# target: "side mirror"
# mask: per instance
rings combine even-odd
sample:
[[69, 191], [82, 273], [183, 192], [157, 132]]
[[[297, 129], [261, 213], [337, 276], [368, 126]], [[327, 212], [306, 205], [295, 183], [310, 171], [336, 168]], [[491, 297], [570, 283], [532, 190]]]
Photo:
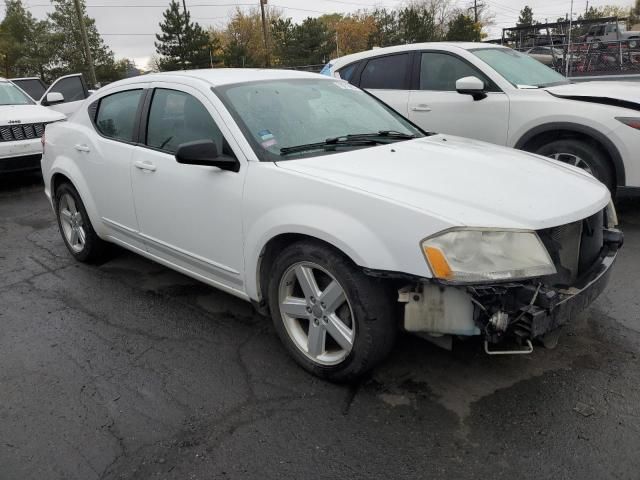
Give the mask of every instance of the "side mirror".
[[209, 166], [217, 167], [223, 170], [239, 172], [240, 164], [237, 159], [227, 156], [220, 156], [218, 152], [216, 144], [211, 140], [199, 140], [179, 145], [175, 155], [177, 162], [183, 164]]
[[480, 100], [486, 98], [485, 85], [483, 81], [478, 78], [474, 76], [469, 76], [461, 78], [456, 81], [456, 91], [461, 94], [466, 94], [472, 96], [475, 101]]
[[65, 100], [63, 94], [59, 92], [50, 92], [46, 95], [45, 102], [43, 102], [47, 105], [52, 105], [57, 104], [64, 103]]

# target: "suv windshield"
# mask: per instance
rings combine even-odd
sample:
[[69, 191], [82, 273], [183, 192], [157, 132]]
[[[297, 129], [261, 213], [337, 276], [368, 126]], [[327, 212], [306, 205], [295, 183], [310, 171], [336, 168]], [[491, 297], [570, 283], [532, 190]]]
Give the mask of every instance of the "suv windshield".
[[329, 79], [281, 79], [250, 82], [220, 86], [212, 89], [225, 105], [236, 121], [261, 161], [279, 161], [334, 153], [357, 148], [363, 148], [382, 143], [389, 143], [424, 136], [423, 132], [394, 111], [363, 91], [344, 81]]
[[508, 48], [487, 48], [483, 49], [474, 49], [470, 51], [486, 63], [513, 85], [517, 87], [544, 87], [570, 83], [565, 77], [533, 58], [527, 55]]
[[35, 103], [17, 87], [11, 83], [6, 81], [0, 81], [0, 105], [26, 105]]

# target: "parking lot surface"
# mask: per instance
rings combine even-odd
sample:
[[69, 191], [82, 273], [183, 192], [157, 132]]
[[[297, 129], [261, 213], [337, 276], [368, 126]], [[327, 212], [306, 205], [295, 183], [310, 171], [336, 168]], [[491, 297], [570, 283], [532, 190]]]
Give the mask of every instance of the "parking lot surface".
[[565, 328], [556, 350], [537, 349], [529, 356], [487, 357], [476, 342], [450, 353], [416, 337], [402, 336], [389, 360], [358, 385], [341, 386], [323, 382], [305, 373], [284, 353], [270, 321], [253, 312], [249, 304], [125, 251], [117, 250], [106, 263], [92, 267], [73, 261], [64, 246], [37, 175], [0, 179], [0, 479], [70, 479], [385, 478], [639, 478], [640, 447], [640, 201], [627, 201], [618, 207], [627, 239], [607, 291], [576, 322]]

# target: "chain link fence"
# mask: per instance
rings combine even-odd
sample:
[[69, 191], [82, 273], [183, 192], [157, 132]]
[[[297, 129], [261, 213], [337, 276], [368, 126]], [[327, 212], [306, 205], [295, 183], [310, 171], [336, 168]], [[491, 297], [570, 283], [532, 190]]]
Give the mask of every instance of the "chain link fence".
[[547, 45], [518, 50], [528, 54], [537, 60], [556, 70], [563, 75], [570, 77], [618, 75], [640, 75], [640, 39], [632, 39], [619, 41], [560, 44]]

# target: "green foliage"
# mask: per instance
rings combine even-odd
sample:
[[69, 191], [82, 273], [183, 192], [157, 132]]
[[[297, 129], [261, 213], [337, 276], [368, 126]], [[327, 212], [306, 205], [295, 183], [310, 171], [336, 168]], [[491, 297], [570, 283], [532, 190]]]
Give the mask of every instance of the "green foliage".
[[172, 0], [168, 8], [163, 15], [164, 19], [160, 26], [162, 33], [156, 35], [155, 48], [160, 57], [159, 64], [160, 70], [171, 70], [201, 68], [207, 68], [210, 64], [210, 40], [209, 36], [198, 23], [191, 21], [189, 12], [182, 12], [179, 4], [176, 0]]
[[[52, 47], [51, 57], [53, 62], [48, 75], [56, 77], [69, 73], [83, 73], [88, 80], [88, 63], [83, 45], [78, 17], [73, 0], [52, 0], [54, 11], [48, 15]], [[87, 15], [85, 1], [81, 0], [80, 5], [98, 83], [102, 83], [118, 79], [113, 52], [106, 46], [95, 25], [95, 20]]]
[[52, 49], [48, 23], [44, 21], [38, 21], [24, 7], [21, 0], [5, 0], [6, 15], [0, 24], [0, 62], [3, 76], [10, 77], [42, 75], [44, 76], [51, 62], [51, 53]]
[[449, 28], [446, 36], [446, 40], [453, 41], [479, 41], [481, 34], [481, 28], [479, 24], [475, 23], [473, 19], [467, 15], [460, 13], [453, 19], [449, 23]]
[[517, 26], [526, 26], [533, 25], [536, 23], [533, 18], [533, 11], [529, 6], [525, 6], [520, 12], [519, 18], [517, 22]]

